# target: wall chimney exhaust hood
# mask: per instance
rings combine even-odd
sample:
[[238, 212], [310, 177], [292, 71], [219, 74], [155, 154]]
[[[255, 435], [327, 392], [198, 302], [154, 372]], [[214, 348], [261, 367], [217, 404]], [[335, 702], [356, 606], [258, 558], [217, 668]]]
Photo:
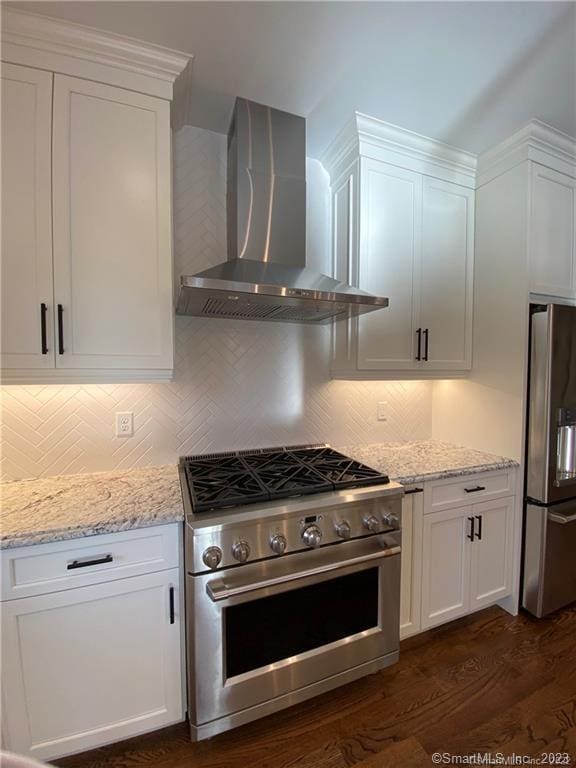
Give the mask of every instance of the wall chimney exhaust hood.
[[227, 216], [228, 244], [228, 261], [192, 276], [181, 276], [177, 314], [209, 317], [321, 324], [362, 314], [386, 307], [389, 299], [372, 295], [305, 267], [306, 239], [305, 122], [304, 118], [238, 98], [235, 104], [228, 140]]

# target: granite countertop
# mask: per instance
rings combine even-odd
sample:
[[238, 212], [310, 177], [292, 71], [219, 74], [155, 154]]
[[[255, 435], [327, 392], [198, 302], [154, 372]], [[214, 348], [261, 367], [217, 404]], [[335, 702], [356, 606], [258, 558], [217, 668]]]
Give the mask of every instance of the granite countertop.
[[3, 483], [0, 487], [1, 502], [0, 525], [0, 549], [76, 538], [180, 521], [184, 518], [178, 471], [176, 465], [143, 469], [51, 477]]
[[[2, 508], [0, 516], [0, 549], [17, 547], [182, 521], [184, 517], [178, 471], [176, 465], [143, 469], [63, 476], [8, 482], [0, 485]], [[344, 446], [338, 450], [389, 475], [392, 479], [407, 485], [429, 480], [459, 476], [471, 473], [517, 467], [518, 463], [510, 459], [439, 441]]]
[[389, 475], [391, 479], [406, 485], [410, 485], [426, 481], [461, 476], [466, 474], [518, 467], [518, 462], [512, 459], [436, 440], [426, 440], [417, 442], [355, 445], [338, 448], [341, 452]]

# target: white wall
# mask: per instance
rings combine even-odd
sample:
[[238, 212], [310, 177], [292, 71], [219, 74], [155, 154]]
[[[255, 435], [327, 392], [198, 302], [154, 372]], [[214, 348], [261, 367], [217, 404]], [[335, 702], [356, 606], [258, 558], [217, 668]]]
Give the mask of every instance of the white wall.
[[[181, 454], [283, 444], [326, 441], [336, 444], [424, 439], [431, 435], [432, 384], [428, 382], [342, 382], [329, 379], [329, 328], [194, 318], [176, 318], [176, 376], [172, 384], [4, 387], [2, 391], [2, 442], [1, 471], [3, 479], [105, 470], [176, 462]], [[225, 177], [226, 137], [187, 126], [174, 137], [174, 160], [175, 274], [194, 273], [225, 259]], [[308, 261], [315, 269], [329, 269], [329, 201], [326, 174], [316, 161], [308, 163], [309, 193]], [[114, 412], [134, 411], [136, 435], [128, 439], [114, 438]], [[377, 402], [387, 401], [388, 421], [376, 421]]]
[[438, 382], [434, 387], [432, 433], [434, 438], [456, 442], [520, 460], [523, 454], [525, 385], [526, 378], [529, 295], [527, 259], [528, 163], [524, 162], [479, 188], [476, 193], [476, 220], [473, 349], [473, 367], [468, 380]]

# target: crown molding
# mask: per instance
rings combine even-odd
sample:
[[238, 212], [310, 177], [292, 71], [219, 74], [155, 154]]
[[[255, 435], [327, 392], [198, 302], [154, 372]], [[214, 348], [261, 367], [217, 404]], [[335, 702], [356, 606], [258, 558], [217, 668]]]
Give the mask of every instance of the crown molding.
[[356, 120], [362, 155], [363, 145], [367, 154], [368, 146], [376, 146], [424, 162], [431, 162], [443, 167], [474, 177], [476, 171], [477, 159], [476, 155], [438, 140], [430, 138], [390, 123], [356, 112]]
[[474, 154], [447, 144], [362, 113], [356, 112], [352, 120], [348, 122], [327, 148], [322, 157], [322, 162], [333, 180], [338, 177], [353, 155], [376, 159], [449, 181], [453, 181], [472, 188], [475, 184], [477, 158]]
[[479, 156], [478, 165], [477, 186], [481, 186], [522, 162], [529, 160], [537, 162], [564, 173], [576, 177], [576, 139], [546, 123], [537, 119], [532, 119], [528, 124], [494, 147]]
[[192, 55], [116, 34], [101, 31], [90, 27], [58, 20], [45, 16], [3, 8], [2, 13], [2, 60], [33, 66], [65, 74], [78, 76], [127, 87], [171, 99], [173, 86], [177, 78], [192, 64]]
[[345, 125], [329, 144], [320, 157], [320, 161], [330, 176], [332, 184], [334, 183], [348, 165], [359, 156], [359, 142], [355, 117]]

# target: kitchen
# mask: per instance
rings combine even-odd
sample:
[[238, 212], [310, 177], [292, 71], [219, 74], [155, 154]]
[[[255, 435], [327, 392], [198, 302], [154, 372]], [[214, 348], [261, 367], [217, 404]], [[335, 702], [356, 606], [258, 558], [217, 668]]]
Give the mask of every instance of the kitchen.
[[[2, 748], [65, 766], [121, 762], [133, 751], [142, 764], [366, 765], [429, 764], [435, 752], [571, 753], [575, 727], [550, 724], [548, 711], [564, 713], [574, 689], [568, 658], [576, 575], [570, 553], [570, 486], [574, 476], [574, 306], [576, 295], [574, 194], [576, 169], [574, 4], [570, 4], [242, 3], [11, 3], [2, 6], [3, 146], [2, 343]], [[404, 44], [413, 55], [404, 72], [381, 78]], [[456, 70], [446, 42], [464, 57]]]

